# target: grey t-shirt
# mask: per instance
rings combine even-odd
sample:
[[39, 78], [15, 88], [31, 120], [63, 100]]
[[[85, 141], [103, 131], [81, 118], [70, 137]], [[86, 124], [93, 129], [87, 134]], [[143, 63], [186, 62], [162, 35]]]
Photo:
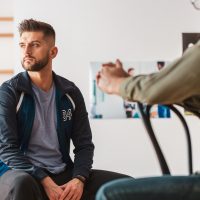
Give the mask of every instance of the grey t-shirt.
[[66, 165], [62, 159], [62, 155], [59, 148], [59, 143], [56, 128], [57, 124], [57, 120], [55, 96], [55, 85], [53, 84], [50, 90], [46, 92], [37, 87], [36, 85], [32, 84], [32, 88], [34, 92], [35, 106], [36, 106], [35, 111], [35, 116], [30, 140], [28, 148], [27, 155], [31, 163], [35, 165], [46, 169], [52, 173], [56, 174], [61, 172], [65, 170]]

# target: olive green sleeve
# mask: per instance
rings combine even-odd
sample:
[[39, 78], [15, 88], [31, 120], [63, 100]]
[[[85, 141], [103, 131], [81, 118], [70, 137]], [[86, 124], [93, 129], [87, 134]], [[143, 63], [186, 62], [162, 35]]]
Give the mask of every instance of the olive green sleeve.
[[120, 86], [120, 95], [125, 99], [132, 101], [139, 101], [144, 103], [153, 104], [161, 103], [164, 104], [179, 103], [188, 98], [194, 95], [200, 94], [200, 41], [197, 44], [190, 48], [184, 53], [182, 57], [176, 60], [167, 66], [159, 72], [147, 75], [141, 75], [133, 77], [130, 77], [124, 80]]

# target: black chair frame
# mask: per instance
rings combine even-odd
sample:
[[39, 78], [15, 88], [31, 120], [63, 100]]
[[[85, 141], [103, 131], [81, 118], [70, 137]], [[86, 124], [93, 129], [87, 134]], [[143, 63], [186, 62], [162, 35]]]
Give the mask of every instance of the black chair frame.
[[[171, 173], [169, 169], [168, 165], [162, 151], [160, 146], [158, 142], [151, 124], [150, 113], [151, 107], [154, 105], [149, 105], [145, 106], [141, 103], [137, 102], [139, 111], [143, 122], [151, 141], [156, 153], [160, 166], [163, 175], [170, 175]], [[193, 174], [192, 146], [191, 138], [189, 129], [185, 119], [184, 118], [177, 108], [176, 108], [172, 105], [162, 105], [169, 108], [175, 113], [182, 123], [183, 126], [185, 131], [187, 144], [188, 158], [188, 168], [189, 174]]]

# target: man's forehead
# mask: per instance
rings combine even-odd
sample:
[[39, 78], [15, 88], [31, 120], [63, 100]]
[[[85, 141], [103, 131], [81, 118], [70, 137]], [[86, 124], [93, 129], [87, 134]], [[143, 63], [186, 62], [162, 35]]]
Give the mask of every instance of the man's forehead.
[[20, 37], [20, 42], [24, 42], [39, 41], [44, 41], [44, 34], [41, 32], [23, 32], [21, 36]]

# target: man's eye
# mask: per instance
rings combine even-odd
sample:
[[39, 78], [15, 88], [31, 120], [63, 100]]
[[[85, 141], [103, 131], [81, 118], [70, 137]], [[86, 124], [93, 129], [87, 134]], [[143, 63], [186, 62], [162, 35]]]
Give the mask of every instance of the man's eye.
[[39, 47], [39, 44], [34, 44], [31, 46], [35, 47]]

